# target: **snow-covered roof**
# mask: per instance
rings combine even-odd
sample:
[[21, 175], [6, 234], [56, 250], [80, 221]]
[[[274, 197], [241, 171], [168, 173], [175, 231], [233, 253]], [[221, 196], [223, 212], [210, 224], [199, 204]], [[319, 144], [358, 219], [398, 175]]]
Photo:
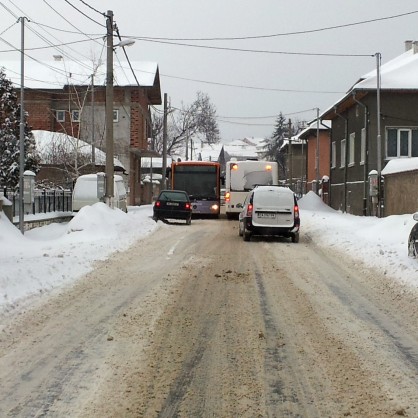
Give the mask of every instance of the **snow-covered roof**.
[[418, 170], [418, 157], [413, 157], [411, 158], [398, 158], [389, 160], [388, 162], [382, 171], [382, 175], [388, 175], [402, 172], [413, 171]]
[[[311, 122], [310, 122], [307, 127], [306, 127], [296, 135], [296, 138], [303, 138], [307, 133], [311, 131], [315, 131], [318, 129], [318, 125], [316, 120]], [[319, 129], [320, 131], [327, 130], [331, 128], [331, 121], [324, 120], [319, 123]]]
[[[383, 91], [384, 89], [393, 90], [418, 89], [418, 79], [417, 75], [418, 71], [418, 53], [414, 52], [414, 48], [412, 48], [384, 64], [380, 68], [381, 83], [380, 87]], [[375, 90], [377, 87], [377, 70], [374, 69], [361, 77], [359, 82], [353, 86], [352, 90], [359, 90], [368, 89]]]
[[[41, 163], [46, 164], [48, 156], [52, 154], [57, 147], [63, 147], [66, 152], [71, 153], [77, 148], [78, 152], [86, 156], [90, 156], [92, 151], [92, 146], [84, 141], [63, 133], [46, 131], [44, 130], [32, 130], [36, 143], [36, 147], [41, 157]], [[95, 147], [95, 157], [96, 165], [106, 165], [106, 153]], [[125, 172], [125, 168], [119, 159], [114, 158], [114, 166], [123, 169]]]
[[[153, 168], [162, 168], [163, 162], [163, 158], [161, 157], [151, 157], [153, 158], [147, 157], [141, 157], [141, 167], [143, 168], [147, 168], [151, 166], [151, 162]], [[167, 156], [166, 161], [166, 165], [167, 167], [171, 166], [172, 160], [171, 156]]]
[[[418, 53], [414, 46], [407, 51], [384, 64], [380, 66], [380, 90], [418, 90]], [[377, 68], [363, 75], [348, 91], [342, 98], [337, 101], [322, 113], [321, 117], [326, 115], [340, 104], [344, 102], [349, 98], [357, 91], [372, 90], [377, 90]]]
[[[91, 76], [94, 72], [94, 66], [92, 62], [77, 62], [65, 60], [59, 61], [46, 61], [40, 62], [27, 59], [24, 64], [24, 81], [25, 87], [32, 88], [46, 88], [57, 89], [61, 88], [65, 85], [87, 85], [91, 83]], [[154, 62], [132, 61], [131, 63], [139, 84], [144, 87], [153, 87], [158, 68], [158, 64]], [[136, 86], [137, 83], [128, 63], [124, 62], [114, 62], [114, 84], [122, 86]], [[21, 65], [20, 61], [1, 61], [0, 67], [4, 69], [6, 75], [15, 85], [20, 86]], [[106, 66], [104, 62], [98, 67], [94, 76], [94, 84], [99, 86], [106, 84]]]

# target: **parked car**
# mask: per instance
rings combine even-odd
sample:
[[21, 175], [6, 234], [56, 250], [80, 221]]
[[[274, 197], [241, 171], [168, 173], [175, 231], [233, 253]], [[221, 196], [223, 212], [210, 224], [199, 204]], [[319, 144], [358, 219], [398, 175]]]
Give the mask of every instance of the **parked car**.
[[168, 219], [185, 220], [187, 225], [191, 225], [192, 213], [192, 208], [189, 196], [186, 191], [172, 190], [162, 190], [159, 194], [153, 206], [153, 219], [157, 222], [160, 220], [167, 221]]
[[296, 198], [294, 194], [289, 188], [280, 186], [259, 186], [250, 191], [245, 200], [243, 209], [239, 215], [239, 234], [245, 241], [249, 241], [252, 235], [266, 235], [281, 236], [289, 238], [296, 244], [299, 240], [299, 233], [300, 223], [299, 210]]
[[[418, 258], [418, 223], [416, 223], [412, 228], [409, 236], [408, 243], [408, 255], [409, 257]], [[418, 222], [418, 212], [417, 212], [413, 214], [413, 219]]]
[[[104, 200], [104, 183], [100, 185], [100, 179], [104, 179], [103, 172], [98, 174], [90, 174], [82, 175], [78, 177], [74, 186], [72, 198], [72, 210], [76, 212], [86, 205], [91, 205]], [[127, 193], [123, 178], [121, 175], [114, 175], [114, 207], [115, 207], [127, 212]]]

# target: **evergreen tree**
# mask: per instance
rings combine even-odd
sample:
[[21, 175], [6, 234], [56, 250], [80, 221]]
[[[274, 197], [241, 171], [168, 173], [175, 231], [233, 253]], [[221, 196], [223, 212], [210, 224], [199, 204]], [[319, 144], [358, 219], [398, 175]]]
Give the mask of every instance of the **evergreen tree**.
[[[20, 150], [19, 138], [20, 136], [20, 105], [18, 102], [17, 96], [13, 89], [11, 81], [7, 79], [3, 69], [0, 69], [0, 186], [15, 189], [19, 186]], [[36, 149], [35, 140], [26, 121], [27, 117], [25, 117], [24, 137], [25, 147], [25, 164], [24, 169], [33, 171], [36, 174], [39, 170], [40, 159]]]
[[281, 169], [282, 175], [285, 175], [286, 169], [286, 162], [285, 155], [281, 152], [281, 148], [283, 144], [285, 139], [289, 137], [288, 126], [286, 120], [281, 111], [276, 120], [275, 127], [274, 131], [271, 137], [265, 140], [265, 143], [263, 156], [267, 159], [273, 161], [277, 161]]

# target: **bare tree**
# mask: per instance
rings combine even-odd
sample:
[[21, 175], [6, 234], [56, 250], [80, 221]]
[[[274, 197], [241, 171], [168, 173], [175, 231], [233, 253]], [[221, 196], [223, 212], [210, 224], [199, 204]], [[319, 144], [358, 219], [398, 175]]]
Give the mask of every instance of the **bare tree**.
[[[198, 91], [195, 101], [189, 105], [182, 105], [182, 109], [169, 109], [169, 117], [167, 129], [167, 153], [170, 154], [180, 150], [187, 149], [191, 146], [192, 141], [200, 141], [210, 144], [220, 142], [219, 131], [216, 119], [216, 109], [212, 104], [208, 95]], [[152, 126], [153, 130], [154, 149], [162, 153], [163, 143], [163, 115], [157, 113], [153, 115], [153, 122]]]

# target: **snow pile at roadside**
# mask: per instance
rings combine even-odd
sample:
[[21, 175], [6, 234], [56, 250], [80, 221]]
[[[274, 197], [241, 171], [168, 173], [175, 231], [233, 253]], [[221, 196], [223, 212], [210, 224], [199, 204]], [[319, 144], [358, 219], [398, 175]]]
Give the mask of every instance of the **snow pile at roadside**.
[[356, 216], [336, 211], [324, 204], [314, 192], [310, 192], [298, 201], [301, 211], [301, 235], [306, 234], [310, 236], [312, 240], [322, 247], [332, 247], [360, 261], [382, 273], [386, 274], [418, 287], [418, 261], [408, 257], [408, 240], [411, 229], [415, 223], [411, 214], [391, 216], [383, 218]]
[[0, 216], [0, 305], [11, 307], [20, 300], [32, 294], [38, 294], [70, 282], [91, 270], [95, 261], [107, 259], [113, 252], [126, 249], [135, 241], [148, 235], [158, 226], [151, 218], [152, 212], [152, 206], [131, 207], [127, 214], [117, 209], [112, 210], [103, 203], [99, 203], [82, 208], [68, 224], [55, 223], [28, 231], [24, 235], [4, 216]]

